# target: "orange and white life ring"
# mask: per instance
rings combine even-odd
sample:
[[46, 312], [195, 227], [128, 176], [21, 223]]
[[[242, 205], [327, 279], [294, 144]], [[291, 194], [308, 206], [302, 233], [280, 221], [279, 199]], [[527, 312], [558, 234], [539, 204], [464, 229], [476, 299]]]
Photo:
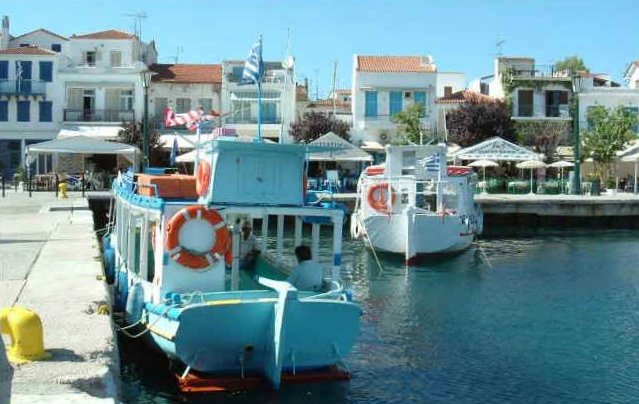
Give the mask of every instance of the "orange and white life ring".
[[[200, 205], [191, 205], [180, 210], [169, 220], [166, 229], [165, 249], [173, 260], [185, 267], [193, 269], [201, 269], [209, 267], [224, 257], [229, 248], [231, 238], [229, 232], [223, 219], [217, 211]], [[203, 220], [207, 222], [211, 225], [215, 235], [215, 241], [213, 246], [207, 251], [202, 252], [189, 250], [183, 247], [183, 243], [180, 242], [180, 230], [185, 224], [192, 220]]]
[[[374, 209], [379, 212], [389, 214], [396, 200], [396, 193], [394, 188], [386, 182], [380, 182], [368, 188], [367, 197], [368, 204]], [[389, 203], [388, 193], [391, 194]]]
[[210, 184], [211, 170], [210, 164], [205, 160], [199, 161], [199, 163], [196, 174], [196, 191], [199, 196], [206, 196]]

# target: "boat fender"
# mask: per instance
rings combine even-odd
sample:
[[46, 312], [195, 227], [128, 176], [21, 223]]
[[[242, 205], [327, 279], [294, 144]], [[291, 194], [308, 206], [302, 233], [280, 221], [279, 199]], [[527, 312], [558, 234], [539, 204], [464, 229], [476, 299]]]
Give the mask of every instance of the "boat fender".
[[106, 280], [108, 284], [113, 284], [114, 280], [115, 272], [115, 251], [111, 248], [107, 248], [104, 252], [104, 269]]
[[114, 311], [118, 312], [122, 312], [125, 308], [127, 299], [128, 291], [128, 276], [126, 271], [118, 271], [116, 278], [115, 294], [114, 303]]
[[205, 196], [208, 191], [210, 183], [211, 171], [211, 167], [209, 163], [202, 159], [199, 163], [196, 174], [196, 191], [199, 196]]
[[140, 282], [135, 282], [129, 290], [128, 295], [126, 300], [125, 315], [125, 322], [128, 324], [132, 324], [136, 323], [141, 319], [143, 311], [144, 303], [144, 288]]
[[[391, 212], [392, 208], [396, 201], [396, 191], [391, 185], [386, 182], [380, 182], [368, 188], [367, 195], [367, 200], [369, 205], [375, 210], [381, 213], [389, 214]], [[388, 200], [388, 193], [391, 192], [390, 203]]]
[[110, 248], [111, 248], [111, 243], [110, 245], [111, 239], [111, 235], [112, 234], [108, 233], [104, 235], [102, 239], [102, 245], [103, 251], [105, 251]]

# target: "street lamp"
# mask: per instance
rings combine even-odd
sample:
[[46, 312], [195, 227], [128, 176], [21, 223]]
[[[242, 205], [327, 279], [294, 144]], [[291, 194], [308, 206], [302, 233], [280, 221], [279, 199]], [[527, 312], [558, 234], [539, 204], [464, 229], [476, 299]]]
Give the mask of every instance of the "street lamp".
[[574, 155], [574, 168], [571, 194], [576, 195], [581, 195], [580, 162], [580, 145], [579, 122], [579, 93], [582, 89], [583, 83], [583, 78], [579, 73], [572, 76], [572, 89], [575, 102], [573, 116], [573, 129], [574, 145], [573, 149]]
[[149, 164], [149, 150], [148, 109], [148, 90], [150, 86], [151, 82], [151, 78], [154, 73], [149, 70], [145, 70], [140, 73], [141, 77], [142, 84], [144, 91], [144, 104], [143, 127], [143, 169], [148, 168]]

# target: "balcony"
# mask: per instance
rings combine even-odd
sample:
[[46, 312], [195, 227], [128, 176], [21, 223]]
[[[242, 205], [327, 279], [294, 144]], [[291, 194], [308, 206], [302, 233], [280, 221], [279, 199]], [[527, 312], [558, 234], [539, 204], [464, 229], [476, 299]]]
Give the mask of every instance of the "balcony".
[[571, 80], [571, 72], [568, 70], [557, 70], [554, 65], [529, 65], [512, 65], [504, 68], [504, 71], [514, 79], [533, 79], [538, 78], [549, 79], [562, 79]]
[[135, 118], [134, 110], [103, 109], [102, 110], [90, 109], [64, 109], [64, 115], [63, 120], [66, 122], [122, 122], [126, 123], [130, 122], [134, 122]]
[[[266, 73], [262, 79], [262, 83], [267, 84], [283, 84], [285, 81], [285, 74], [278, 74]], [[242, 75], [235, 74], [230, 72], [227, 76], [227, 80], [231, 83], [241, 83]]]
[[0, 80], [0, 96], [46, 96], [46, 82], [39, 80]]
[[[250, 116], [246, 117], [227, 117], [225, 120], [225, 124], [257, 124], [257, 116]], [[262, 116], [262, 124], [282, 124], [282, 116]]]

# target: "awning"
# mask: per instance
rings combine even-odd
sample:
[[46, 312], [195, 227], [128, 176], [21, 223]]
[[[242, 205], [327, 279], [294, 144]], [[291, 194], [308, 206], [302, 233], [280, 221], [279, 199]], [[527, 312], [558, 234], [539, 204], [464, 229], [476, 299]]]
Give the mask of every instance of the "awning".
[[384, 146], [377, 142], [373, 141], [363, 141], [362, 144], [361, 149], [372, 152], [384, 152], [385, 150]]
[[499, 161], [514, 161], [543, 160], [543, 155], [536, 153], [525, 148], [505, 140], [499, 137], [494, 137], [475, 145], [457, 151], [454, 155], [455, 160], [479, 160], [481, 159]]
[[78, 136], [83, 136], [103, 140], [117, 140], [119, 132], [124, 129], [120, 126], [87, 125], [66, 125], [58, 132], [57, 138], [60, 139]]
[[[194, 149], [197, 142], [197, 134], [171, 134], [167, 133], [161, 135], [159, 141], [162, 149], [167, 150], [172, 150], [174, 139], [177, 139], [178, 149], [185, 150], [190, 150]], [[201, 143], [216, 139], [223, 136], [226, 137], [233, 137], [237, 136], [235, 129], [227, 128], [215, 128], [212, 133], [204, 134], [200, 134], [200, 143]]]
[[[373, 160], [372, 156], [332, 132], [330, 132], [309, 143], [309, 149], [310, 151], [308, 159], [311, 161], [371, 161]], [[331, 148], [328, 150], [312, 151], [314, 146], [324, 148]]]
[[27, 147], [27, 153], [31, 158], [36, 155], [47, 153], [92, 154], [121, 154], [135, 165], [141, 155], [140, 150], [136, 147], [131, 145], [120, 143], [101, 140], [83, 136], [75, 136], [62, 139], [58, 139], [46, 142], [38, 143]]

